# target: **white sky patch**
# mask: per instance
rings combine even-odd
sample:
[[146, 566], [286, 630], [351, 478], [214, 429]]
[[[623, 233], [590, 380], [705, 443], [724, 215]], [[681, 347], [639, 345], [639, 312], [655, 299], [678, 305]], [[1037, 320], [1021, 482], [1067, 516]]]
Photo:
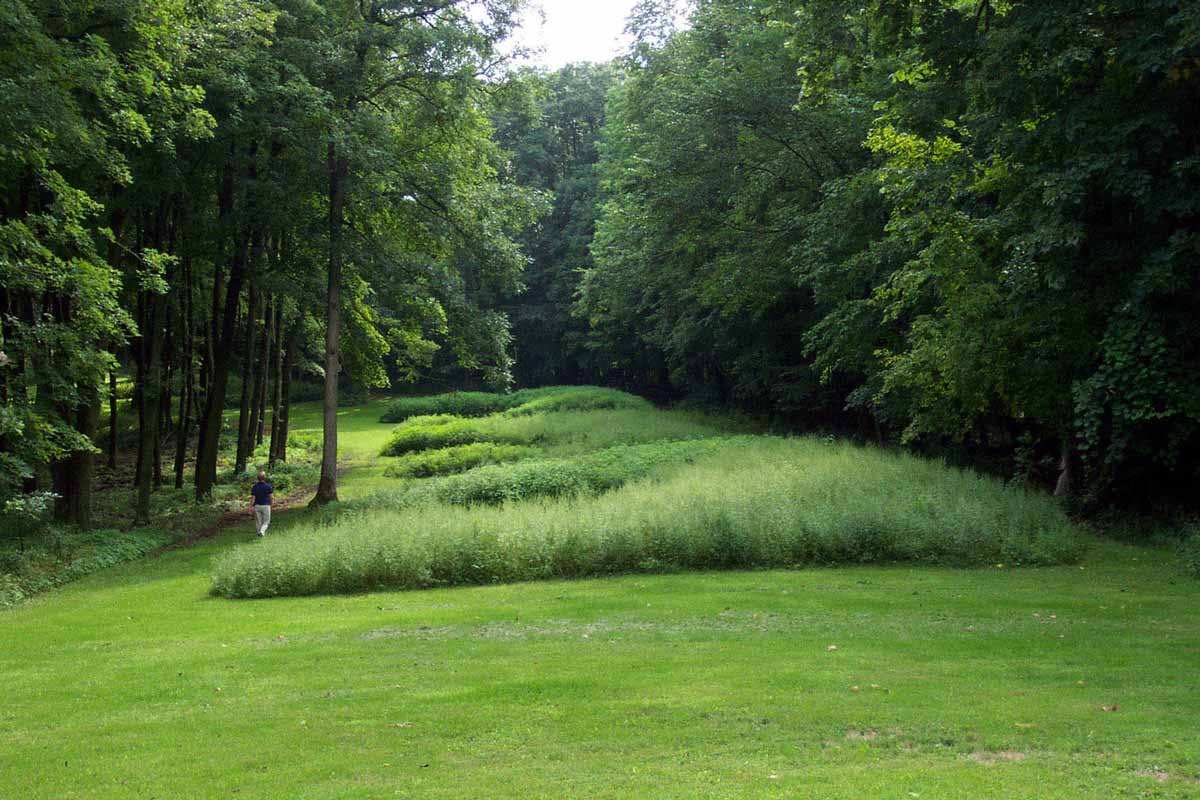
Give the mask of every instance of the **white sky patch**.
[[585, 61], [602, 62], [610, 60], [626, 50], [630, 41], [624, 32], [626, 19], [636, 0], [535, 0], [535, 7], [525, 12], [523, 27], [515, 34], [514, 43], [525, 48], [540, 50], [529, 57], [529, 63], [555, 69], [569, 63]]

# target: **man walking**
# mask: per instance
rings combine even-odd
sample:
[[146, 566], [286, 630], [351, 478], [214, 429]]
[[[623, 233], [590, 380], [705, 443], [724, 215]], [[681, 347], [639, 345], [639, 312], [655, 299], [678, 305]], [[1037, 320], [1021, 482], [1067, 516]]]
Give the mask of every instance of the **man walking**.
[[270, 524], [273, 487], [266, 479], [266, 473], [260, 469], [257, 476], [257, 483], [252, 487], [251, 492], [253, 496], [253, 510], [256, 526], [256, 532], [259, 537], [264, 537]]

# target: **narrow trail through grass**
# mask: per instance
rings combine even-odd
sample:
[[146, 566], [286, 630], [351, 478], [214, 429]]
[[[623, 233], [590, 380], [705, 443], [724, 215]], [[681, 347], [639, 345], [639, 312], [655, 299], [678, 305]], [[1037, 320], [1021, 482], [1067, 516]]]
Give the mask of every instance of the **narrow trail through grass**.
[[[310, 798], [823, 798], [1157, 798], [1177, 800], [1200, 797], [1200, 699], [1194, 672], [1200, 659], [1199, 583], [1179, 576], [1168, 552], [1095, 541], [1078, 565], [1018, 569], [879, 566], [679, 574], [232, 602], [208, 595], [213, 558], [253, 538], [248, 519], [190, 547], [104, 571], [0, 614], [0, 670], [7, 690], [0, 714], [0, 797], [26, 800], [169, 797]], [[392, 427], [358, 408], [344, 415], [345, 494], [358, 497], [389, 484], [373, 454]], [[298, 507], [276, 515], [271, 535], [289, 538], [315, 516]]]

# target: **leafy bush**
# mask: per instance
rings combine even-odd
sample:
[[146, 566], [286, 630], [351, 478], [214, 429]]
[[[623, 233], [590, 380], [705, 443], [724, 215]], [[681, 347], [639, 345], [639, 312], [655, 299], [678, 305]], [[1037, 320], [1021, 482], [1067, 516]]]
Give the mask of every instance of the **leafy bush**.
[[385, 476], [404, 478], [420, 478], [464, 472], [482, 465], [507, 463], [535, 456], [540, 452], [537, 448], [517, 445], [507, 445], [484, 442], [411, 453], [401, 457], [385, 469]]
[[589, 411], [567, 411], [534, 415], [494, 415], [476, 420], [444, 415], [414, 417], [397, 426], [382, 451], [383, 455], [397, 456], [421, 450], [457, 446], [479, 442], [527, 445], [551, 445], [580, 452], [600, 449], [614, 445], [711, 436], [736, 431], [741, 426], [731, 421], [679, 412], [660, 412], [649, 409], [612, 409]]
[[656, 482], [631, 483], [611, 493], [489, 506], [434, 506], [352, 514], [333, 519], [329, 524], [230, 551], [216, 561], [211, 591], [229, 597], [261, 597], [586, 576], [665, 569], [788, 567], [815, 563], [918, 562], [966, 565], [1063, 563], [1075, 560], [1082, 552], [1081, 536], [1052, 497], [1022, 491], [981, 475], [908, 456], [811, 439], [787, 440], [762, 437], [749, 444], [729, 444]]

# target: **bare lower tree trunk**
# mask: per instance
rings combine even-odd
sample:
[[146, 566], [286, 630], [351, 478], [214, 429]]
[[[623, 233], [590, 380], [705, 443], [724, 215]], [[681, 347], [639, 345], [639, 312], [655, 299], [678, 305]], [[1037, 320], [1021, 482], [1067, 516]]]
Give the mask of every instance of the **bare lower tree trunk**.
[[117, 375], [115, 370], [110, 370], [109, 375], [108, 399], [109, 407], [109, 422], [110, 428], [108, 440], [108, 450], [107, 465], [109, 469], [116, 469], [118, 425]]
[[290, 387], [294, 356], [297, 347], [301, 321], [299, 317], [290, 327], [285, 346], [283, 362], [281, 368], [280, 409], [279, 415], [273, 420], [273, 437], [276, 441], [273, 453], [274, 461], [287, 462], [287, 445], [289, 433], [290, 407]]
[[[51, 471], [54, 489], [59, 496], [55, 508], [55, 516], [61, 521], [87, 528], [91, 526], [91, 503], [94, 472], [94, 456], [90, 448], [86, 450], [75, 450], [66, 458], [51, 464]], [[93, 384], [81, 387], [79, 406], [60, 406], [59, 413], [67, 421], [91, 444], [96, 434], [100, 410], [100, 399], [97, 386]], [[70, 324], [72, 314], [71, 301], [64, 299], [56, 303], [56, 313], [63, 324]]]
[[282, 364], [284, 345], [282, 338], [282, 299], [280, 299], [276, 307], [274, 323], [274, 348], [271, 369], [272, 373], [271, 402], [271, 434], [268, 449], [269, 464], [273, 467], [275, 463], [278, 446], [278, 438], [281, 407], [281, 390]]
[[[90, 451], [75, 454], [74, 465], [76, 475], [77, 497], [75, 502], [73, 523], [85, 529], [92, 527], [92, 494], [94, 485], [95, 465], [95, 455]], [[77, 430], [91, 441], [97, 433], [100, 414], [100, 398], [99, 393], [94, 386], [85, 390], [83, 395], [84, 405], [79, 409], [76, 424]]]
[[248, 448], [251, 455], [263, 439], [263, 428], [265, 421], [265, 408], [266, 392], [270, 376], [270, 365], [272, 321], [274, 315], [272, 299], [268, 296], [264, 304], [264, 311], [262, 319], [262, 336], [256, 371]]
[[144, 338], [148, 338], [147, 361], [144, 374], [145, 384], [142, 394], [144, 415], [139, 452], [139, 476], [135, 504], [135, 523], [148, 524], [154, 464], [150, 463], [156, 454], [158, 440], [162, 373], [161, 368], [166, 298], [147, 294], [147, 314], [149, 325]]
[[138, 451], [136, 456], [133, 486], [135, 491], [142, 482], [142, 470], [145, 463], [141, 450], [144, 441], [145, 415], [145, 379], [147, 346], [145, 333], [148, 329], [147, 312], [145, 293], [139, 290], [137, 302], [137, 320], [139, 333], [131, 349], [135, 363], [135, 371], [132, 395], [132, 403], [137, 413]]
[[[211, 315], [206, 345], [206, 391], [204, 411], [200, 416], [194, 481], [196, 502], [210, 499], [215, 481], [220, 431], [232, 349], [236, 332], [237, 313], [249, 240], [245, 234], [233, 235], [228, 283], [224, 286], [225, 292], [224, 315], [222, 319], [220, 298], [223, 280], [223, 271], [219, 260], [215, 267]], [[234, 148], [231, 144], [218, 192], [218, 219], [224, 229], [228, 229], [233, 212], [235, 163]]]
[[251, 411], [250, 403], [255, 371], [255, 352], [256, 316], [259, 303], [259, 297], [255, 284], [250, 282], [248, 292], [248, 312], [245, 325], [245, 334], [243, 344], [243, 358], [241, 399], [238, 421], [238, 434], [235, 464], [235, 473], [240, 475], [245, 472], [251, 441], [250, 421]]
[[335, 142], [331, 141], [328, 146], [329, 212], [329, 256], [327, 281], [323, 408], [323, 447], [320, 482], [312, 504], [320, 505], [337, 500], [337, 418], [338, 378], [340, 370], [340, 299], [342, 260], [342, 229], [344, 220], [345, 182], [348, 171], [348, 163], [345, 157], [338, 155]]
[[1074, 473], [1073, 464], [1074, 458], [1072, 438], [1069, 430], [1061, 435], [1059, 474], [1053, 496], [1060, 497], [1070, 497], [1074, 491]]
[[238, 304], [243, 279], [248, 240], [244, 235], [236, 246], [226, 290], [226, 301], [219, 345], [214, 346], [214, 359], [201, 427], [201, 436], [198, 446], [195, 474], [196, 500], [201, 501], [210, 499], [215, 481], [220, 432], [229, 372], [237, 324]]
[[190, 436], [191, 408], [193, 404], [194, 384], [194, 363], [193, 355], [194, 341], [192, 329], [192, 275], [190, 258], [185, 256], [181, 262], [181, 274], [182, 286], [180, 319], [182, 348], [180, 367], [182, 379], [178, 414], [179, 418], [176, 430], [176, 448], [174, 462], [174, 485], [177, 490], [182, 488], [188, 441]]

